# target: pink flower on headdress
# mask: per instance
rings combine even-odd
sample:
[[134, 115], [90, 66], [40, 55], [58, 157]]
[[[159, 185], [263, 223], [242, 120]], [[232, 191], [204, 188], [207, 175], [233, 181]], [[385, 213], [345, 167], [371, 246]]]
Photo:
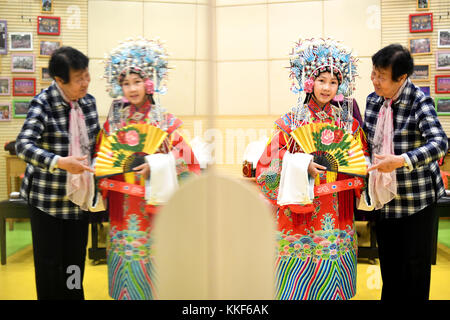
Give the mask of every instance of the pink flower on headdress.
[[322, 144], [326, 145], [330, 145], [333, 142], [334, 138], [334, 132], [328, 129], [325, 129], [323, 132], [322, 130], [321, 139]]
[[154, 82], [152, 80], [148, 79], [146, 79], [145, 82], [146, 93], [149, 94], [153, 94], [154, 92]]
[[314, 80], [311, 78], [307, 79], [304, 83], [304, 91], [307, 93], [312, 93], [313, 91], [314, 84]]

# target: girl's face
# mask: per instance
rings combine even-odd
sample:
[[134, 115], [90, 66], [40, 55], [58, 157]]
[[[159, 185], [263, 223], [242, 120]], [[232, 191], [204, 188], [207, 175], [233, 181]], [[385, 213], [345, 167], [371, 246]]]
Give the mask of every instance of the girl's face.
[[333, 73], [333, 75], [329, 72], [323, 72], [315, 79], [314, 84], [313, 93], [319, 106], [322, 107], [332, 100], [335, 96], [339, 87], [339, 83], [337, 78]]
[[130, 72], [124, 79], [121, 84], [123, 93], [124, 93], [124, 97], [134, 105], [138, 107], [142, 106], [146, 100], [146, 93], [144, 80], [136, 74]]

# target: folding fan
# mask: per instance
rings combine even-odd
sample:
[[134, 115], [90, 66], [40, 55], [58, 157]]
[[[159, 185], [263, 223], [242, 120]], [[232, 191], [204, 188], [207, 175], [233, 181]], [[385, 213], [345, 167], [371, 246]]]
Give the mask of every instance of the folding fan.
[[300, 146], [305, 153], [312, 154], [315, 162], [323, 166], [327, 167], [327, 171], [342, 173], [360, 177], [365, 177], [367, 173], [365, 158], [361, 147], [353, 137], [342, 129], [334, 125], [325, 123], [312, 123], [299, 127], [290, 133], [291, 135]]
[[97, 178], [103, 178], [134, 171], [133, 168], [145, 162], [145, 155], [152, 154], [157, 150], [168, 134], [157, 127], [145, 124], [136, 124], [123, 127], [113, 134], [103, 139], [98, 152], [95, 168], [95, 174]]

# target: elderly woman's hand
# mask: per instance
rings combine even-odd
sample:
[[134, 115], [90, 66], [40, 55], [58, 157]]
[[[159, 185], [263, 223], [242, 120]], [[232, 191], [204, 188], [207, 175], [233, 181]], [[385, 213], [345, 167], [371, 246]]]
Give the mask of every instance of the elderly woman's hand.
[[368, 172], [378, 169], [379, 172], [388, 173], [394, 171], [394, 170], [403, 166], [405, 162], [403, 156], [399, 155], [382, 155], [374, 154], [375, 158], [379, 160], [379, 162], [373, 166], [369, 167]]
[[57, 165], [59, 169], [65, 170], [73, 174], [79, 174], [84, 172], [85, 171], [89, 171], [93, 173], [95, 172], [94, 169], [90, 168], [87, 164], [87, 154], [86, 156], [80, 157], [72, 156], [64, 157], [60, 157], [58, 160]]

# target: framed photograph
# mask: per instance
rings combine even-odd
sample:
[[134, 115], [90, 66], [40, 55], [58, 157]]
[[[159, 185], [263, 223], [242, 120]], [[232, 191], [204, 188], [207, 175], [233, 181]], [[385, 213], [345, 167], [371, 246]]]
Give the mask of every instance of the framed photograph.
[[50, 57], [53, 52], [57, 49], [61, 47], [61, 42], [60, 40], [56, 40], [42, 39], [43, 40], [39, 40], [39, 57]]
[[431, 37], [423, 37], [421, 38], [409, 38], [409, 49], [411, 53], [411, 55], [425, 55], [430, 54], [432, 53], [431, 44], [432, 44]]
[[430, 65], [428, 64], [417, 64], [419, 65], [414, 65], [414, 70], [412, 75], [411, 76], [411, 80], [416, 81], [429, 81], [430, 79]]
[[41, 16], [37, 16], [37, 33], [41, 35], [60, 35], [60, 17]]
[[447, 30], [438, 30], [438, 48], [450, 48], [450, 29], [445, 29]]
[[9, 35], [9, 45], [10, 51], [32, 51], [33, 49], [33, 36], [31, 32], [10, 32]]
[[419, 87], [422, 92], [427, 96], [430, 96], [430, 91], [431, 93], [430, 86], [421, 86]]
[[34, 96], [35, 94], [36, 86], [36, 82], [34, 78], [13, 78], [13, 96]]
[[0, 96], [7, 96], [11, 94], [11, 89], [10, 91], [11, 83], [11, 79], [8, 77], [0, 77]]
[[7, 54], [7, 21], [5, 20], [0, 20], [0, 54]]
[[52, 82], [53, 79], [50, 76], [48, 67], [40, 67], [40, 82], [43, 83], [47, 83]]
[[410, 31], [411, 33], [420, 32], [432, 32], [433, 30], [433, 13], [422, 13], [418, 14], [410, 14], [409, 17], [409, 21]]
[[16, 118], [26, 118], [27, 113], [28, 113], [30, 102], [30, 100], [13, 100], [13, 117]]
[[44, 13], [53, 13], [53, 0], [41, 0], [41, 12]]
[[417, 0], [417, 10], [429, 10], [430, 8], [430, 0]]
[[16, 53], [11, 55], [11, 72], [28, 73], [34, 73], [35, 71], [35, 56], [34, 54], [24, 53]]
[[450, 75], [436, 75], [435, 78], [435, 93], [450, 93]]
[[436, 69], [439, 70], [446, 70], [450, 69], [450, 50], [446, 51], [436, 51]]
[[0, 100], [0, 121], [10, 121], [12, 117], [11, 116], [11, 103], [9, 102], [1, 102]]
[[436, 97], [435, 100], [436, 111], [438, 115], [450, 115], [450, 97]]

